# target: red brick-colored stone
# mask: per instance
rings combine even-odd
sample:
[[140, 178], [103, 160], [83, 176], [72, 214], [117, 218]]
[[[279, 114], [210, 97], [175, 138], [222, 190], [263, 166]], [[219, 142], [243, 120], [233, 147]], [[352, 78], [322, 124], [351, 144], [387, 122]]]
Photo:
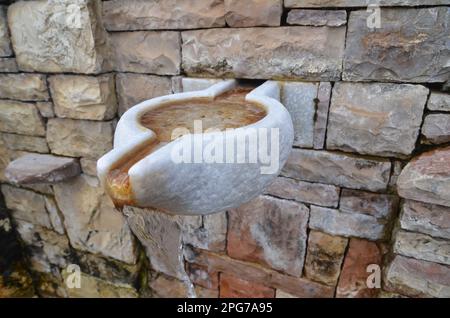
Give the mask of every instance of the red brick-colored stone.
[[366, 298], [375, 297], [380, 290], [375, 288], [371, 289], [366, 286], [367, 277], [372, 274], [367, 272], [367, 266], [371, 264], [377, 264], [381, 266], [382, 252], [376, 243], [360, 239], [352, 238], [349, 243], [349, 247], [345, 257], [343, 267], [338, 284], [336, 293], [336, 297], [341, 298]]
[[271, 298], [275, 297], [275, 289], [267, 287], [263, 285], [245, 280], [225, 273], [220, 273], [220, 298]]
[[273, 270], [268, 269], [258, 265], [233, 259], [227, 256], [217, 254], [204, 250], [195, 249], [186, 254], [188, 262], [202, 265], [210, 269], [238, 277], [242, 277], [256, 283], [269, 287], [282, 290], [297, 297], [306, 298], [319, 298], [333, 297], [334, 292], [334, 288], [329, 286], [314, 282], [304, 278], [299, 278], [283, 274]]
[[233, 258], [254, 262], [279, 270], [294, 276], [301, 276], [306, 248], [306, 232], [309, 210], [305, 205], [296, 202], [279, 199], [267, 196], [261, 196], [229, 212], [229, 226], [227, 252]]

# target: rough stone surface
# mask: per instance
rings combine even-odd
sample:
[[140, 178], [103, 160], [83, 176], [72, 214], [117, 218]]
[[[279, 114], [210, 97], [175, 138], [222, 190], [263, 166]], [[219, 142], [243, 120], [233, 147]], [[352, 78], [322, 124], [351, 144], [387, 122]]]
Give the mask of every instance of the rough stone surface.
[[29, 101], [48, 100], [49, 97], [47, 87], [46, 79], [45, 75], [35, 74], [23, 74], [0, 74], [0, 98], [20, 100], [23, 101]]
[[266, 192], [271, 195], [287, 199], [328, 207], [338, 207], [340, 189], [338, 187], [331, 185], [316, 183], [305, 182], [283, 177], [277, 177], [274, 181], [267, 189]]
[[318, 95], [316, 101], [316, 108], [315, 117], [314, 130], [313, 145], [314, 149], [323, 149], [325, 144], [326, 131], [327, 127], [328, 118], [330, 102], [331, 92], [331, 84], [328, 82], [321, 82], [319, 85]]
[[37, 102], [36, 105], [42, 117], [48, 118], [52, 118], [55, 117], [53, 103], [51, 102]]
[[389, 231], [389, 228], [386, 220], [382, 219], [378, 219], [370, 215], [357, 213], [348, 213], [335, 209], [311, 206], [310, 213], [309, 227], [313, 229], [325, 232], [334, 235], [347, 236], [352, 236], [374, 240], [378, 240], [385, 239]]
[[32, 263], [34, 263], [34, 269], [45, 272], [51, 272], [51, 265], [55, 265], [61, 268], [66, 267], [70, 260], [70, 251], [69, 242], [66, 236], [58, 234], [54, 232], [28, 222], [18, 220], [17, 225], [17, 231], [25, 244], [32, 248]]
[[134, 208], [126, 206], [123, 212], [131, 229], [145, 249], [146, 254], [150, 262], [152, 269], [170, 276], [175, 277], [181, 280], [185, 280], [187, 276], [184, 268], [182, 244], [183, 240], [182, 223], [179, 216], [175, 216], [154, 210]]
[[447, 240], [434, 238], [424, 234], [414, 233], [401, 230], [396, 235], [393, 249], [395, 254], [399, 254], [417, 259], [448, 265], [450, 265], [450, 242]]
[[397, 195], [379, 194], [356, 190], [342, 189], [339, 207], [340, 211], [351, 213], [358, 213], [370, 215], [377, 218], [384, 218], [391, 219], [394, 214], [396, 213], [399, 201]]
[[5, 174], [9, 181], [16, 184], [52, 183], [62, 182], [71, 178], [77, 176], [81, 173], [81, 169], [78, 160], [71, 158], [60, 157], [44, 154], [27, 154], [11, 162], [5, 170]]
[[4, 138], [0, 138], [0, 180], [1, 182], [6, 181], [6, 179], [4, 175], [4, 171], [10, 161], [10, 152], [11, 152], [7, 147], [3, 139]]
[[438, 111], [443, 111], [450, 112], [450, 94], [446, 93], [436, 92], [431, 92], [428, 103], [427, 102], [427, 107], [429, 110]]
[[[366, 7], [371, 4], [374, 4], [373, 0], [332, 0], [334, 1], [326, 0], [285, 0], [284, 3], [285, 7], [309, 7], [313, 8], [328, 7]], [[378, 0], [376, 3], [382, 6], [416, 6], [425, 4], [423, 0]], [[427, 0], [427, 5], [448, 5], [450, 1], [446, 0]]]
[[143, 101], [151, 99], [155, 97], [171, 94], [172, 93], [171, 80], [165, 77], [127, 73], [120, 73], [116, 75], [116, 85], [119, 104], [119, 115], [122, 115], [125, 111]]
[[397, 182], [398, 192], [401, 197], [418, 201], [442, 205], [450, 207], [450, 175], [449, 171], [450, 157], [450, 147], [447, 147], [427, 152], [415, 158], [406, 165], [399, 177]]
[[362, 298], [373, 297], [377, 295], [379, 289], [375, 288], [369, 288], [366, 283], [370, 274], [367, 270], [368, 265], [375, 264], [381, 266], [382, 257], [380, 248], [378, 247], [376, 243], [364, 240], [352, 238], [349, 243], [349, 247], [345, 257], [344, 263], [336, 291], [336, 297], [341, 298]]
[[3, 184], [1, 187], [5, 200], [6, 205], [12, 212], [12, 217], [17, 220], [21, 220], [48, 228], [49, 229], [53, 229], [45, 205], [45, 197], [42, 195], [29, 190], [14, 187], [9, 185]]
[[210, 251], [221, 252], [225, 251], [227, 232], [227, 218], [226, 211], [212, 214], [200, 216], [181, 216], [183, 227], [183, 240], [185, 244], [189, 244], [195, 247], [208, 250]]
[[141, 273], [142, 263], [138, 261], [137, 264], [127, 264], [110, 258], [102, 257], [99, 255], [92, 254], [88, 252], [74, 251], [76, 256], [77, 264], [79, 265], [82, 272], [116, 284], [125, 284], [135, 286], [139, 283]]
[[19, 71], [18, 68], [15, 58], [0, 58], [0, 73], [14, 73]]
[[213, 85], [224, 80], [220, 79], [216, 79], [200, 78], [188, 78], [184, 77], [182, 78], [181, 79], [181, 91], [179, 92], [188, 92], [202, 90], [208, 88]]
[[329, 285], [334, 286], [336, 285], [340, 272], [341, 266], [348, 241], [348, 239], [330, 235], [316, 231], [310, 231], [308, 241], [308, 249], [305, 262], [305, 276], [310, 279], [316, 281]]
[[[68, 296], [71, 298], [137, 298], [138, 294], [137, 290], [130, 286], [124, 285], [123, 284], [117, 285], [112, 283], [86, 274], [81, 271], [80, 283], [82, 288], [68, 288]], [[62, 274], [65, 280], [69, 278], [70, 273], [66, 271], [63, 271]]]
[[187, 263], [187, 270], [189, 277], [193, 284], [206, 288], [211, 289], [219, 289], [219, 273], [216, 271], [207, 268], [209, 267], [191, 263]]
[[45, 134], [45, 125], [35, 105], [30, 103], [26, 103], [6, 100], [0, 100], [0, 131], [14, 133], [29, 135], [44, 136]]
[[62, 214], [53, 197], [47, 196], [43, 199], [45, 200], [45, 204], [48, 214], [49, 214], [50, 222], [55, 232], [59, 234], [64, 235], [65, 231], [63, 223]]
[[279, 272], [268, 269], [264, 267], [233, 259], [223, 255], [214, 254], [207, 251], [191, 250], [186, 256], [188, 262], [199, 264], [220, 272], [224, 272], [237, 277], [244, 277], [250, 281], [273, 288], [280, 288], [284, 291], [296, 296], [309, 298], [314, 297], [332, 297], [334, 292], [334, 288], [305, 279], [282, 274]]
[[108, 75], [96, 76], [58, 75], [49, 77], [50, 88], [55, 107], [54, 108], [55, 112], [58, 117], [67, 118], [97, 120], [106, 120], [111, 119], [116, 115], [117, 107], [114, 78], [113, 74], [106, 74]]
[[260, 284], [248, 281], [225, 273], [220, 273], [220, 297], [223, 298], [271, 298], [275, 297], [275, 289], [267, 287]]
[[97, 176], [97, 169], [96, 167], [97, 161], [92, 159], [86, 158], [81, 158], [80, 161], [81, 168], [83, 172], [84, 173], [93, 176]]
[[413, 9], [383, 9], [381, 16], [380, 28], [367, 28], [367, 20], [371, 12], [361, 11], [355, 11], [350, 14], [345, 52], [343, 79], [349, 81], [372, 80], [416, 82], [445, 82], [448, 78], [450, 70], [448, 64], [450, 53], [447, 36], [449, 31], [450, 9], [446, 7], [437, 7], [433, 8]]
[[286, 82], [282, 84], [281, 97], [281, 103], [286, 107], [290, 114], [293, 122], [294, 130], [294, 141], [293, 145], [306, 148], [313, 148], [314, 129], [315, 109], [315, 100], [317, 96], [318, 89], [318, 85], [315, 83]]
[[423, 110], [427, 99], [428, 89], [424, 87], [406, 84], [399, 84], [377, 83], [373, 84], [357, 83], [338, 83], [334, 86], [329, 117], [327, 135], [327, 148], [380, 156], [396, 156], [409, 155], [414, 150], [422, 119]]
[[140, 31], [136, 32], [118, 32], [110, 34], [111, 41], [114, 54], [116, 71], [142, 73], [151, 73], [159, 75], [174, 75], [179, 74], [181, 57], [180, 46], [180, 36], [178, 32], [164, 31], [159, 32], [145, 31]]
[[113, 130], [113, 122], [102, 122], [86, 121], [67, 119], [60, 119], [56, 118], [48, 120], [47, 127], [47, 140], [52, 153], [69, 156], [78, 157], [85, 157], [95, 159], [100, 157], [112, 148]]
[[277, 289], [275, 293], [275, 298], [299, 298], [297, 297], [296, 296], [289, 293], [282, 291], [284, 290]]
[[8, 28], [6, 14], [6, 6], [0, 5], [0, 56], [9, 56], [13, 53], [11, 48]]
[[450, 114], [430, 114], [425, 117], [421, 132], [424, 138], [425, 138], [424, 143], [439, 144], [450, 142]]
[[442, 206], [424, 203], [411, 200], [405, 200], [402, 209], [402, 213], [400, 219], [401, 228], [408, 230], [422, 233], [430, 235], [434, 237], [448, 239], [450, 240], [450, 208]]
[[386, 271], [386, 276], [385, 281], [390, 291], [396, 292], [413, 297], [424, 296], [439, 297], [446, 298], [450, 297], [450, 267], [443, 265], [397, 255], [391, 262]]
[[283, 9], [281, 0], [249, 0], [245, 1], [235, 0], [224, 0], [226, 14], [225, 19], [228, 26], [233, 27], [269, 26], [279, 26], [281, 21], [281, 17]]
[[[149, 283], [149, 286], [152, 292], [150, 297], [157, 298], [187, 298], [189, 294], [186, 284], [179, 280], [163, 275], [158, 275], [157, 277], [152, 279]], [[195, 288], [196, 298], [218, 298], [219, 294], [217, 290], [213, 290], [200, 287], [196, 286]]]
[[213, 29], [209, 30], [187, 31], [182, 33], [183, 43], [183, 69], [189, 75], [211, 75], [216, 77], [229, 76], [235, 77], [264, 79], [271, 78], [281, 78], [317, 80], [336, 80], [340, 79], [342, 57], [344, 46], [345, 28], [280, 27], [274, 28]]
[[[8, 7], [8, 19], [12, 42], [19, 68], [24, 71], [32, 71], [56, 73], [62, 72], [85, 73], [98, 73], [107, 67], [106, 48], [106, 34], [98, 19], [101, 2], [94, 0], [66, 0], [62, 2], [34, 1], [28, 1], [16, 2]], [[79, 13], [77, 20], [73, 18], [73, 12]]]
[[68, 181], [54, 185], [55, 198], [60, 209], [64, 217], [64, 223], [71, 245], [75, 248], [84, 251], [101, 254], [131, 264], [136, 262], [136, 248], [134, 239], [124, 217], [119, 211], [115, 210], [111, 201], [100, 186], [99, 181], [95, 178], [84, 175], [81, 175]]
[[112, 31], [137, 30], [176, 29], [193, 29], [202, 28], [221, 27], [225, 26], [225, 14], [223, 1], [211, 0], [204, 0], [200, 1], [192, 0], [159, 0], [150, 2], [145, 0], [135, 0], [127, 1], [115, 0], [103, 2], [103, 16], [106, 29]]
[[301, 276], [306, 250], [306, 243], [307, 235], [306, 231], [309, 211], [307, 207], [301, 204], [290, 201], [286, 201], [266, 196], [261, 196], [229, 212], [229, 228], [227, 244], [228, 256], [238, 259], [257, 262], [295, 276]]
[[347, 14], [345, 10], [310, 10], [303, 9], [299, 10], [293, 10], [289, 11], [287, 18], [287, 23], [291, 25], [321, 26], [325, 26], [334, 27], [345, 25], [347, 22]]
[[364, 189], [372, 191], [382, 190], [386, 188], [389, 178], [391, 163], [386, 160], [375, 160], [339, 153], [323, 151], [317, 151], [301, 149], [293, 149], [282, 171], [282, 175], [301, 180], [331, 184], [356, 189]]
[[2, 138], [4, 143], [9, 149], [19, 151], [28, 151], [42, 153], [48, 153], [49, 149], [45, 138], [40, 137], [12, 134], [2, 133], [4, 134], [0, 134], [0, 138]]

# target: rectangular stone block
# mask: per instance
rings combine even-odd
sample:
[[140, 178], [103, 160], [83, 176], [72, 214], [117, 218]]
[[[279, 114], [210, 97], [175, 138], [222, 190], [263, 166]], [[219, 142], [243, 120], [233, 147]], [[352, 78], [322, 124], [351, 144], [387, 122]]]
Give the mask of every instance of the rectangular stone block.
[[344, 44], [345, 28], [305, 27], [299, 27], [259, 28], [225, 29], [214, 29], [182, 32], [183, 46], [183, 69], [189, 75], [196, 75], [220, 77], [234, 77], [263, 79], [274, 78], [318, 80], [340, 80]]
[[447, 266], [397, 255], [391, 262], [386, 270], [385, 279], [386, 284], [389, 291], [392, 291], [412, 297], [439, 297], [446, 298], [450, 297], [450, 267]]
[[427, 234], [439, 238], [450, 239], [450, 208], [438, 205], [436, 205], [409, 200], [406, 199], [402, 207], [402, 213], [400, 217], [400, 223], [402, 228], [408, 230]]
[[52, 227], [49, 216], [46, 209], [45, 200], [45, 196], [42, 195], [29, 190], [18, 188], [5, 184], [4, 183], [1, 187], [5, 200], [6, 205], [12, 212], [12, 217], [15, 219], [24, 221], [51, 229]]
[[286, 107], [290, 114], [293, 122], [294, 130], [294, 141], [293, 145], [298, 147], [309, 148], [313, 148], [314, 130], [314, 125], [316, 110], [315, 100], [318, 93], [318, 83], [287, 82], [283, 82], [281, 88], [281, 103]]
[[308, 241], [308, 249], [305, 264], [305, 276], [308, 278], [328, 285], [335, 286], [337, 282], [340, 273], [341, 267], [348, 241], [348, 239], [340, 237], [328, 235], [328, 234], [317, 231], [310, 231]]
[[250, 281], [270, 287], [280, 289], [297, 297], [316, 298], [320, 298], [333, 297], [334, 288], [329, 286], [314, 282], [304, 278], [300, 278], [291, 276], [250, 263], [236, 260], [224, 255], [215, 254], [207, 251], [196, 250], [192, 250], [185, 256], [188, 262], [202, 265], [220, 272], [224, 272], [237, 277], [244, 277]]
[[450, 94], [441, 92], [431, 92], [427, 105], [428, 110], [450, 112]]
[[3, 139], [4, 143], [9, 149], [19, 151], [26, 151], [42, 153], [48, 153], [49, 150], [46, 139], [42, 137], [38, 137], [22, 135], [2, 133], [0, 136]]
[[[326, 0], [285, 0], [284, 3], [285, 7], [309, 7], [313, 8], [328, 7], [366, 7], [371, 4], [377, 4], [381, 6], [415, 6], [424, 5], [424, 0], [378, 0], [376, 3], [371, 0], [332, 0], [334, 1]], [[428, 5], [446, 5], [450, 4], [450, 0], [427, 0], [426, 3]]]
[[141, 30], [176, 29], [191, 29], [221, 27], [225, 26], [225, 13], [223, 1], [211, 0], [159, 0], [155, 1], [137, 0], [126, 1], [116, 0], [111, 1], [105, 1], [103, 4], [103, 19], [107, 30], [112, 31]]
[[306, 181], [324, 183], [356, 189], [364, 189], [372, 191], [382, 190], [386, 189], [389, 178], [391, 163], [387, 160], [378, 160], [368, 159], [346, 154], [324, 151], [318, 151], [302, 149], [293, 149], [281, 173], [284, 176]]
[[340, 188], [335, 186], [326, 184], [305, 182], [283, 177], [277, 177], [267, 189], [265, 193], [278, 197], [321, 206], [330, 207], [338, 207]]
[[249, 0], [245, 1], [235, 0], [224, 0], [226, 13], [225, 18], [226, 22], [229, 27], [240, 27], [263, 26], [279, 26], [281, 21], [281, 16], [283, 11], [282, 0]]
[[115, 70], [122, 72], [149, 73], [160, 75], [176, 75], [180, 73], [181, 52], [180, 51], [180, 37], [179, 32], [167, 31], [155, 32], [157, 31], [139, 31], [135, 32], [116, 32], [110, 34], [111, 43], [115, 62]]
[[15, 73], [19, 71], [18, 68], [15, 58], [0, 58], [0, 73]]
[[79, 73], [98, 73], [108, 68], [107, 46], [106, 33], [103, 28], [100, 17], [100, 11], [101, 1], [95, 0], [66, 0], [57, 2], [53, 1], [23, 1], [14, 3], [8, 7], [8, 19], [12, 42], [18, 65], [21, 70], [54, 73], [68, 72]]
[[306, 251], [307, 225], [309, 210], [305, 205], [290, 201], [282, 200], [266, 196], [261, 196], [229, 212], [229, 226], [227, 244], [227, 252], [232, 258], [256, 262], [297, 277], [301, 276]]
[[0, 57], [7, 56], [9, 56], [13, 54], [11, 47], [7, 21], [6, 9], [7, 7], [3, 5], [0, 5]]
[[137, 259], [137, 253], [135, 241], [130, 229], [127, 224], [124, 216], [115, 209], [110, 199], [104, 192], [96, 178], [82, 175], [68, 181], [54, 185], [55, 199], [64, 217], [64, 223], [71, 245], [75, 248], [81, 250], [104, 255], [127, 263], [134, 264]]
[[107, 120], [115, 117], [117, 110], [117, 102], [115, 92], [115, 86], [114, 77], [111, 73], [104, 75], [98, 76], [58, 75], [49, 77], [50, 88], [54, 104], [54, 109], [57, 116], [63, 118], [98, 120]]
[[339, 207], [340, 211], [351, 213], [358, 213], [370, 215], [377, 218], [382, 218], [391, 219], [396, 214], [399, 202], [399, 198], [395, 195], [371, 193], [363, 191], [356, 190], [342, 189]]
[[31, 101], [48, 100], [49, 97], [47, 87], [46, 79], [45, 75], [35, 74], [0, 74], [0, 98], [9, 99], [14, 99], [24, 101]]
[[422, 142], [429, 144], [440, 144], [450, 142], [450, 114], [428, 114], [425, 118], [422, 128], [421, 133], [422, 131], [423, 138]]
[[353, 236], [361, 238], [366, 238], [370, 240], [382, 240], [386, 238], [390, 229], [386, 220], [382, 219], [378, 219], [370, 215], [357, 213], [348, 213], [335, 209], [312, 206], [310, 208], [310, 213], [309, 228], [325, 232], [334, 235], [349, 237]]
[[319, 26], [324, 26], [335, 27], [345, 25], [347, 22], [347, 14], [345, 10], [312, 10], [302, 9], [300, 10], [289, 10], [287, 18], [287, 23], [291, 25]]
[[347, 81], [371, 81], [375, 80], [388, 81], [427, 82], [444, 82], [448, 79], [450, 70], [448, 64], [450, 53], [447, 36], [449, 32], [450, 7], [435, 7], [433, 8], [407, 9], [382, 9], [380, 28], [370, 28], [367, 22], [373, 12], [365, 11], [354, 11], [350, 14], [345, 52], [343, 79]]
[[224, 273], [220, 273], [220, 289], [219, 287], [220, 294], [220, 298], [275, 298], [275, 290], [272, 288], [237, 277]]
[[172, 92], [171, 82], [170, 78], [166, 77], [128, 73], [120, 73], [116, 75], [117, 96], [119, 103], [119, 115], [122, 115], [125, 111], [143, 101], [151, 99], [155, 97], [171, 94]]
[[428, 89], [422, 86], [405, 84], [371, 83], [336, 83], [334, 87], [330, 109], [327, 133], [327, 149], [335, 149], [379, 156], [405, 156], [411, 154], [414, 149], [422, 120], [422, 116], [428, 93]]
[[112, 146], [114, 127], [113, 122], [100, 122], [80, 120], [65, 119], [53, 118], [48, 121], [47, 141], [52, 153], [62, 155], [77, 157], [85, 157], [93, 159], [97, 159], [110, 150]]
[[368, 267], [374, 265], [380, 268], [382, 264], [382, 252], [375, 242], [371, 242], [364, 240], [353, 238], [349, 240], [349, 246], [345, 257], [344, 262], [336, 291], [336, 298], [371, 298], [376, 297], [381, 288], [370, 288], [367, 284], [369, 276], [373, 271]]
[[45, 125], [43, 120], [34, 104], [7, 100], [0, 100], [0, 131], [27, 135], [44, 136], [45, 134]]
[[428, 235], [400, 230], [395, 236], [395, 240], [393, 249], [394, 253], [418, 259], [446, 265], [450, 265], [450, 241], [443, 239], [434, 238]]
[[179, 92], [188, 92], [202, 90], [208, 88], [217, 83], [223, 81], [223, 79], [200, 78], [195, 78], [183, 77], [180, 79], [181, 83], [181, 91]]

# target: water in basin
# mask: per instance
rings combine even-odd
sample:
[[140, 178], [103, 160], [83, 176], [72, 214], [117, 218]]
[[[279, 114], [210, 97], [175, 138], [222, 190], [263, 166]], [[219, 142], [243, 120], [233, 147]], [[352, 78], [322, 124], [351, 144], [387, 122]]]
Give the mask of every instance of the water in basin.
[[248, 125], [256, 122], [263, 118], [266, 114], [265, 110], [259, 105], [251, 102], [245, 101], [245, 95], [249, 93], [251, 89], [239, 88], [227, 92], [217, 97], [213, 100], [203, 99], [194, 99], [187, 101], [164, 104], [143, 114], [141, 118], [141, 125], [155, 132], [157, 139], [149, 144], [144, 145], [125, 158], [110, 170], [106, 182], [106, 186], [108, 193], [114, 201], [116, 207], [121, 208], [125, 205], [136, 205], [133, 199], [132, 191], [128, 173], [129, 169], [135, 164], [156, 149], [172, 140], [172, 132], [177, 128], [185, 128], [192, 134], [194, 130], [194, 121], [201, 120], [203, 130], [214, 128], [218, 130], [232, 129]]

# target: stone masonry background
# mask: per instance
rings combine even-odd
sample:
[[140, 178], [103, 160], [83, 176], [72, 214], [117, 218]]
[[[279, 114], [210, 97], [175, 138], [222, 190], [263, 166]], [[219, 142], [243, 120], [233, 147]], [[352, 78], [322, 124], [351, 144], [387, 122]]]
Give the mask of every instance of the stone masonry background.
[[[182, 243], [185, 247], [186, 268], [199, 297], [450, 297], [450, 98], [449, 91], [450, 59], [450, 0], [381, 0], [381, 28], [367, 27], [369, 0], [154, 0], [103, 1], [93, 0], [0, 1], [0, 180], [4, 203], [0, 204], [0, 297], [184, 297], [188, 294], [177, 270], [139, 230], [171, 232], [170, 238], [160, 243], [162, 250], [172, 251], [170, 258], [184, 257], [173, 252]], [[294, 149], [281, 174], [262, 196], [234, 210], [206, 216], [172, 217], [158, 212], [132, 209], [119, 213], [99, 185], [95, 169], [96, 159], [112, 148], [114, 126], [122, 113], [138, 102], [158, 96], [205, 87], [222, 78], [281, 81], [282, 101], [292, 115], [295, 128]], [[83, 272], [81, 289], [66, 287], [67, 265], [78, 264]], [[370, 263], [381, 267], [381, 288], [369, 288], [366, 283]], [[31, 176], [22, 174], [23, 168], [34, 170], [35, 186], [17, 185]], [[8, 178], [4, 175], [5, 166], [17, 158]], [[45, 160], [49, 166], [33, 164]]]

